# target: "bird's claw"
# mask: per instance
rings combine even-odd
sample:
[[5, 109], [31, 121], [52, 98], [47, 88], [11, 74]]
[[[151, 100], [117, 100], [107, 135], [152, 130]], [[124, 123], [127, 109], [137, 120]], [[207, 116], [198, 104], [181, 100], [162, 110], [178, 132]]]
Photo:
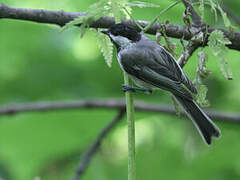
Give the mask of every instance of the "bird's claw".
[[124, 85], [123, 83], [122, 88], [123, 92], [132, 91], [132, 92], [136, 92], [136, 89], [132, 86], [128, 85]]
[[127, 85], [123, 84], [122, 86], [122, 90], [125, 92], [128, 91], [136, 92], [137, 91], [141, 91], [147, 94], [152, 94], [152, 90], [148, 89], [139, 88], [131, 86], [132, 85]]

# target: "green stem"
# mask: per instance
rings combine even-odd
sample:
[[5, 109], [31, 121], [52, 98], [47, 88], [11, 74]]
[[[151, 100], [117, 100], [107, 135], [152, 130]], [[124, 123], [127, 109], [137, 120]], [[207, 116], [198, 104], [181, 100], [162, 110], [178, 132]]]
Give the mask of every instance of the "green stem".
[[153, 20], [153, 21], [144, 28], [143, 31], [144, 32], [148, 31], [152, 26], [155, 22], [156, 23], [157, 20], [159, 19], [161, 15], [168, 11], [168, 10], [172, 8], [176, 5], [182, 1], [179, 0], [173, 3], [165, 9], [160, 12]]
[[123, 6], [123, 7], [125, 11], [129, 16], [131, 19], [132, 21], [133, 19], [133, 21], [140, 30], [143, 31], [144, 30], [142, 26], [135, 20], [131, 14], [127, 9], [127, 8]]
[[[136, 178], [136, 173], [135, 154], [135, 133], [134, 114], [134, 109], [133, 96], [132, 92], [128, 91], [127, 90], [125, 94], [126, 98], [126, 112], [127, 116], [128, 134], [128, 180], [135, 180]], [[129, 85], [130, 85], [130, 81], [128, 76], [125, 72], [124, 75], [124, 84]]]

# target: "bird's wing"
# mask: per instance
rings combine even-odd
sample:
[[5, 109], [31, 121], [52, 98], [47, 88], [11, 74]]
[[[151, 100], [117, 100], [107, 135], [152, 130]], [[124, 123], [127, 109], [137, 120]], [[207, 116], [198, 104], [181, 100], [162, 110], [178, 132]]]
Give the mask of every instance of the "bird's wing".
[[[159, 46], [157, 47], [159, 48], [154, 49], [155, 58], [154, 59], [159, 65], [163, 65], [167, 69], [174, 78], [178, 78], [178, 82], [179, 81], [185, 85], [192, 93], [197, 94], [197, 90], [196, 89], [192, 83], [188, 78], [182, 69], [171, 54], [164, 49], [163, 47]], [[156, 65], [155, 71], [156, 69], [156, 72], [161, 73], [161, 68], [159, 71]]]
[[156, 61], [157, 54], [153, 52], [145, 52], [150, 50], [147, 48], [136, 48], [132, 47], [135, 49], [127, 50], [123, 50], [119, 52], [120, 54], [119, 53], [120, 60], [119, 60], [122, 67], [127, 73], [139, 79], [156, 87], [164, 89], [169, 91], [180, 96], [182, 96], [189, 99], [193, 99], [191, 95], [187, 90], [182, 87], [181, 82], [182, 84], [181, 78], [179, 74], [176, 69], [171, 61], [167, 62], [161, 61], [158, 58]]
[[[193, 93], [197, 94], [197, 90], [196, 89], [192, 83], [185, 74], [181, 68], [171, 54], [169, 53], [162, 47], [157, 44], [141, 44], [134, 47], [133, 46], [131, 50], [122, 51], [121, 55], [124, 62], [124, 59], [130, 59], [131, 57], [131, 63], [135, 64], [136, 65], [145, 66], [149, 68], [153, 71], [160, 75], [178, 83], [182, 83]], [[155, 48], [149, 48], [149, 46], [150, 46]], [[128, 58], [124, 58], [125, 55]], [[151, 43], [156, 43], [152, 41]], [[130, 62], [127, 62], [126, 65]], [[138, 59], [136, 59], [137, 56]]]

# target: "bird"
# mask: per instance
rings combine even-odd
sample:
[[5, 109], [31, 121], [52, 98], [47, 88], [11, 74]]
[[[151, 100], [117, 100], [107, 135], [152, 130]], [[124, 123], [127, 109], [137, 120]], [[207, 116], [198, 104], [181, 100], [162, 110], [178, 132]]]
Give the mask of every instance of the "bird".
[[123, 85], [123, 91], [143, 91], [149, 93], [156, 89], [162, 89], [171, 93], [183, 108], [188, 116], [192, 121], [206, 144], [210, 146], [213, 137], [217, 138], [221, 136], [221, 131], [204, 112], [195, 101], [192, 94], [197, 94], [197, 90], [174, 58], [165, 48], [142, 33], [138, 32], [133, 26], [122, 23], [111, 25], [107, 30], [100, 31], [108, 36], [117, 49], [117, 59], [121, 68], [138, 87], [134, 87], [129, 85]]

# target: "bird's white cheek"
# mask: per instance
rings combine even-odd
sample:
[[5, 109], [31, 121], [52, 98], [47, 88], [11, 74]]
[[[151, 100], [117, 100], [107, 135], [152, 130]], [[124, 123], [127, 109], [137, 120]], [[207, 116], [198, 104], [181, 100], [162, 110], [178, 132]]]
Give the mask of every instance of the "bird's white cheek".
[[120, 36], [115, 36], [111, 34], [110, 35], [111, 39], [118, 45], [121, 47], [125, 47], [131, 44], [131, 40], [130, 40], [127, 38]]

